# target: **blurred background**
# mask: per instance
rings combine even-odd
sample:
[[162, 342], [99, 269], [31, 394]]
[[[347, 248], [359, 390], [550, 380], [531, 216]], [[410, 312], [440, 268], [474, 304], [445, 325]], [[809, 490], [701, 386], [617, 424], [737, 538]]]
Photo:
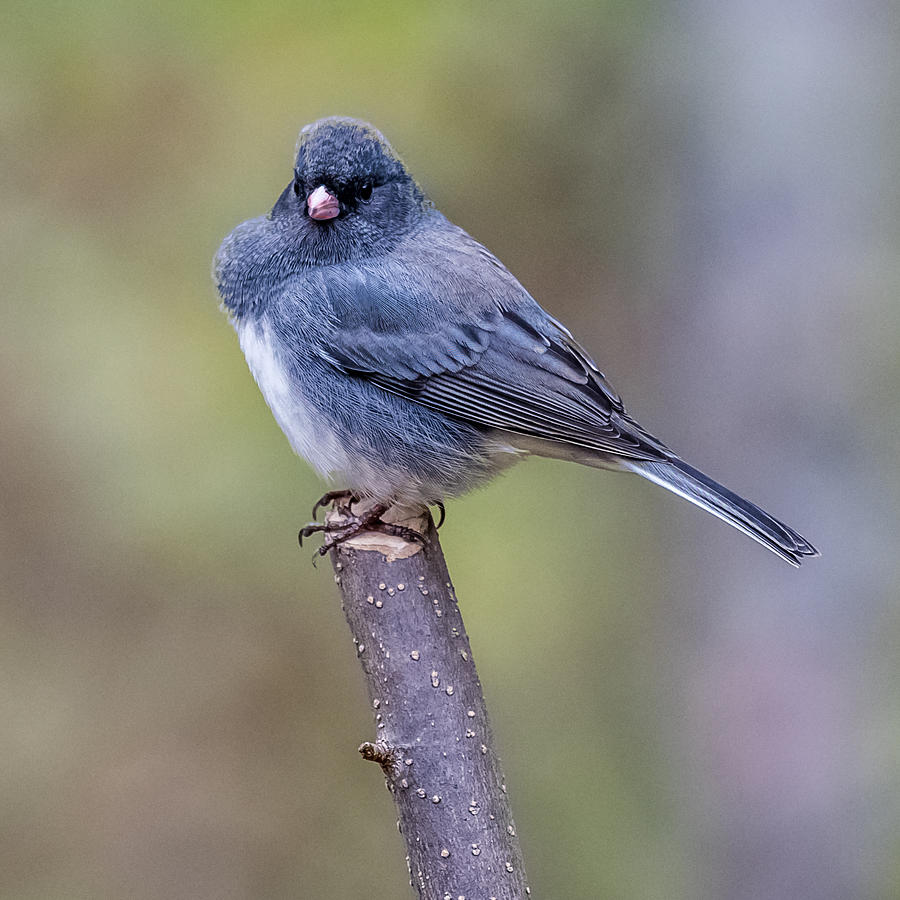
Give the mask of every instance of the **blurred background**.
[[363, 685], [328, 564], [315, 569], [295, 538], [322, 486], [291, 452], [254, 385], [208, 276], [218, 242], [236, 223], [269, 209], [290, 177], [296, 131], [331, 112], [368, 117], [386, 133], [440, 208], [492, 249], [592, 352], [639, 420], [689, 460], [794, 525], [824, 552], [798, 572], [715, 519], [636, 478], [529, 460], [486, 490], [451, 503], [442, 537], [485, 686], [535, 898], [890, 898], [900, 896], [900, 479], [897, 469], [900, 405], [900, 109], [900, 16], [891, 0], [688, 0], [682, 3], [222, 3], [6, 2], [0, 6], [0, 304], [0, 898], [344, 898], [412, 896], [389, 794], [355, 748], [374, 733]]

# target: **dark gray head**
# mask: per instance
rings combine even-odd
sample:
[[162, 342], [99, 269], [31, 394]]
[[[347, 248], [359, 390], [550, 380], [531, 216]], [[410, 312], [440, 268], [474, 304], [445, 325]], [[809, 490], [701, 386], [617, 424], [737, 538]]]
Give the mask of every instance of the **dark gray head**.
[[299, 135], [293, 179], [277, 201], [270, 215], [272, 222], [283, 226], [284, 238], [293, 244], [286, 251], [296, 250], [298, 262], [309, 265], [325, 264], [385, 252], [419, 220], [425, 199], [393, 149], [377, 129], [365, 122], [350, 118], [330, 117], [305, 126]]
[[243, 222], [225, 238], [214, 260], [213, 276], [225, 306], [238, 318], [257, 313], [298, 270], [380, 255], [388, 252], [421, 221], [426, 205], [425, 198], [390, 145], [376, 129], [361, 120], [333, 117], [308, 124], [299, 135], [294, 176], [268, 215]]

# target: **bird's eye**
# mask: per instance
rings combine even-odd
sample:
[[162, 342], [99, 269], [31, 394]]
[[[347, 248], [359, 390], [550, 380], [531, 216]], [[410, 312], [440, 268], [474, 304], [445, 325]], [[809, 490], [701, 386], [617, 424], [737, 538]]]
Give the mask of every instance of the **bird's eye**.
[[293, 183], [293, 191], [294, 195], [299, 197], [303, 191], [303, 187], [299, 179], [295, 179]]
[[357, 192], [359, 199], [363, 202], [369, 202], [373, 193], [373, 185], [369, 181], [360, 185]]

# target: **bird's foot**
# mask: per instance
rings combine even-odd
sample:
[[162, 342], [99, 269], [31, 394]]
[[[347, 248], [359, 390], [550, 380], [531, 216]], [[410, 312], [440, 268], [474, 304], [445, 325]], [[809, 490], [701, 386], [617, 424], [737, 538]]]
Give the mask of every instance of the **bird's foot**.
[[322, 497], [317, 500], [312, 509], [312, 518], [316, 521], [318, 510], [327, 506], [333, 504], [335, 509], [343, 515], [349, 515], [351, 512], [351, 506], [353, 502], [357, 502], [358, 498], [350, 490], [345, 489], [341, 490], [332, 490], [325, 493]]
[[[298, 535], [298, 542], [302, 546], [303, 540], [317, 533], [323, 533], [323, 542], [316, 552], [322, 556], [326, 555], [331, 549], [364, 532], [375, 532], [395, 537], [424, 546], [428, 543], [427, 537], [414, 529], [401, 525], [385, 521], [381, 518], [389, 508], [389, 504], [374, 504], [358, 514], [352, 511], [351, 506], [355, 499], [349, 492], [335, 491], [325, 495], [314, 507], [314, 516], [318, 508], [328, 502], [334, 502], [338, 516], [328, 517], [324, 523], [312, 522], [302, 528]], [[347, 500], [345, 504], [340, 500]]]

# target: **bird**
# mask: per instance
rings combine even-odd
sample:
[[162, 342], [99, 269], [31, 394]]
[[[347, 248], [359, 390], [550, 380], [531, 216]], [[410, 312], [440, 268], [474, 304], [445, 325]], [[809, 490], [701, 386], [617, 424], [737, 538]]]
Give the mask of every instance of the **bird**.
[[[345, 516], [334, 525], [308, 525], [300, 539], [319, 529], [327, 533], [320, 553], [364, 529], [417, 537], [421, 536], [382, 518], [392, 505], [443, 508], [443, 501], [479, 486], [524, 457], [535, 455], [636, 474], [682, 497], [745, 533], [793, 566], [820, 552], [795, 530], [688, 464], [627, 414], [619, 394], [567, 328], [544, 310], [494, 254], [437, 210], [382, 133], [364, 120], [334, 116], [305, 125], [299, 134], [292, 177], [268, 214], [243, 222], [224, 239], [213, 261], [213, 278], [250, 369], [270, 409], [294, 450], [327, 480], [344, 487], [327, 493], [314, 508], [333, 501]], [[357, 516], [351, 504], [366, 500], [370, 511]]]

